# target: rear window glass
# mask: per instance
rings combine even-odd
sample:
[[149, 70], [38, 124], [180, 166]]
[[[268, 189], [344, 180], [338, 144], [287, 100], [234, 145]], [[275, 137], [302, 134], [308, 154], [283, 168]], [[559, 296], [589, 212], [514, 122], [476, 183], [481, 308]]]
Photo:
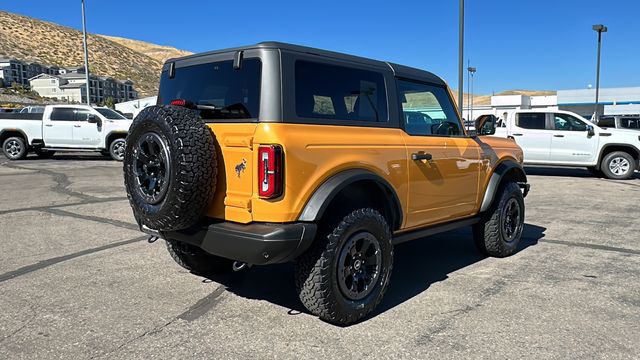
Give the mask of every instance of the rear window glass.
[[529, 129], [545, 129], [545, 113], [518, 113], [516, 120], [516, 125], [519, 127]]
[[76, 120], [75, 115], [75, 109], [71, 108], [54, 108], [50, 116], [50, 120], [55, 121], [74, 121]]
[[322, 118], [335, 120], [377, 122], [387, 122], [387, 108], [385, 87], [383, 75], [376, 72], [352, 68], [302, 61], [297, 61], [295, 67], [296, 113], [299, 117], [314, 118]]
[[620, 122], [621, 122], [621, 127], [625, 128], [634, 129], [640, 129], [640, 118], [622, 118]]
[[158, 104], [167, 105], [174, 99], [184, 99], [198, 105], [205, 105], [213, 108], [199, 110], [201, 118], [208, 120], [243, 119], [257, 119], [259, 114], [261, 74], [261, 63], [259, 59], [245, 59], [240, 69], [233, 69], [233, 61], [226, 61], [202, 64], [185, 67], [176, 68], [174, 78], [169, 78], [168, 70], [162, 73]]

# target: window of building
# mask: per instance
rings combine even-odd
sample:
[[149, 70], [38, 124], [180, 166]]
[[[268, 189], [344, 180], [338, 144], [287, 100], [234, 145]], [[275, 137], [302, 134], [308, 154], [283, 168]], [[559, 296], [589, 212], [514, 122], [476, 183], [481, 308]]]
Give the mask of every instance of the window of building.
[[545, 123], [546, 113], [518, 113], [516, 117], [516, 126], [527, 129], [538, 129], [543, 130], [546, 128]]
[[430, 135], [437, 136], [460, 136], [464, 134], [460, 121], [456, 113], [452, 102], [445, 88], [438, 86], [419, 83], [408, 81], [398, 80], [398, 86], [399, 96], [402, 107], [405, 131], [411, 135], [415, 135], [426, 136]]
[[296, 61], [295, 68], [296, 113], [299, 117], [374, 122], [388, 122], [386, 94], [384, 79], [382, 73], [340, 66], [330, 65], [304, 61]]

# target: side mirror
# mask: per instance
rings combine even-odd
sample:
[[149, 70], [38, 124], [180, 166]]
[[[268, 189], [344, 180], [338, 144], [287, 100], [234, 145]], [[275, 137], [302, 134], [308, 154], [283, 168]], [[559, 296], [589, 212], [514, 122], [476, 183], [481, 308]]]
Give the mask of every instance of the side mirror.
[[477, 135], [493, 135], [496, 131], [496, 127], [497, 119], [494, 115], [488, 114], [487, 115], [483, 115], [479, 117], [476, 121], [475, 126]]
[[590, 137], [595, 135], [595, 131], [593, 126], [591, 125], [587, 125], [587, 132], [589, 137]]
[[88, 114], [87, 117], [87, 121], [88, 123], [92, 123], [96, 124], [100, 122], [100, 119], [94, 114]]

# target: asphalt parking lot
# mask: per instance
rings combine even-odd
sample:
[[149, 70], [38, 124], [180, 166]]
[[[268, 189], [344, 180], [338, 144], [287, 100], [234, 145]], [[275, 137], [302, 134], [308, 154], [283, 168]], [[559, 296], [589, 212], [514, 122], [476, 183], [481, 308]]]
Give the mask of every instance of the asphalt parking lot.
[[306, 314], [296, 297], [290, 265], [263, 267], [210, 279], [192, 275], [175, 264], [166, 251], [163, 240], [150, 244], [136, 228], [123, 188], [121, 164], [93, 155], [62, 155], [46, 161], [32, 157], [15, 163], [0, 157], [0, 355], [2, 359], [62, 358], [67, 359], [174, 358], [452, 358], [512, 359], [517, 358], [640, 358], [640, 209], [640, 178], [617, 182], [592, 177], [585, 169], [527, 168], [532, 189], [527, 201], [526, 230], [520, 252], [507, 259], [484, 258], [476, 252], [467, 229], [456, 231], [397, 246], [392, 282], [384, 302], [369, 320], [349, 327], [335, 327]]

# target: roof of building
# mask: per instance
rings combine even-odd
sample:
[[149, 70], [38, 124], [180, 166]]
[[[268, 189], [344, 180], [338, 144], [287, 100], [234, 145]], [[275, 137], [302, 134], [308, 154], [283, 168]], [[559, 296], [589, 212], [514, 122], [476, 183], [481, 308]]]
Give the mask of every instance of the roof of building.
[[58, 75], [54, 75], [43, 73], [40, 74], [35, 76], [29, 79], [29, 81], [35, 80], [36, 79], [45, 78], [56, 79], [60, 79], [60, 76]]

